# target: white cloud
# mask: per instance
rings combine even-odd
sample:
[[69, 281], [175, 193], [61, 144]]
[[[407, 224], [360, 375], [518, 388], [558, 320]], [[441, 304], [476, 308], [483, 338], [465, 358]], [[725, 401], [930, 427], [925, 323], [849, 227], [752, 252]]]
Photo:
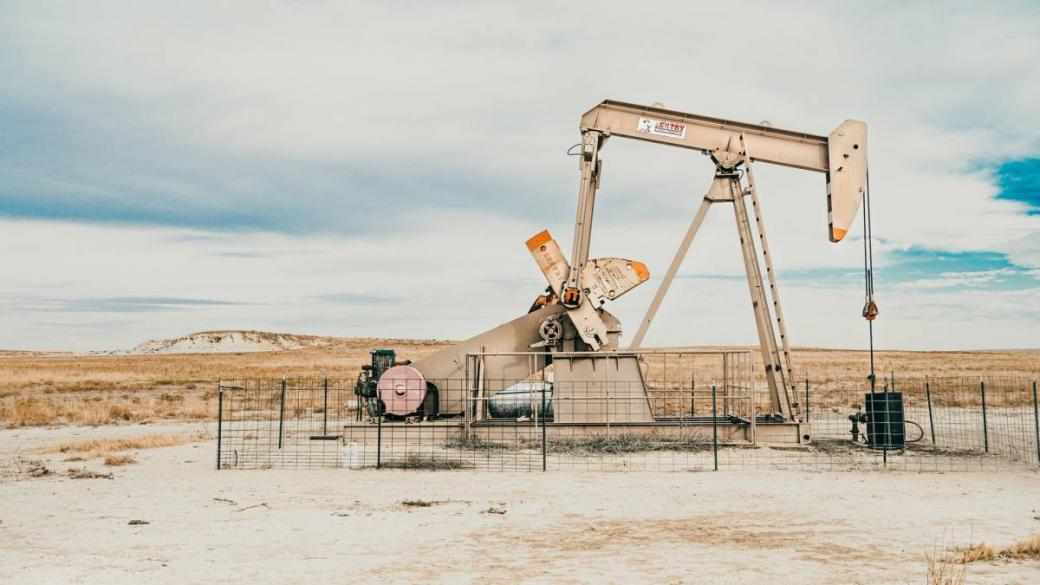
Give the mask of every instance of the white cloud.
[[980, 271], [948, 272], [941, 273], [938, 278], [921, 279], [898, 283], [894, 288], [901, 289], [929, 289], [963, 287], [975, 287], [1001, 281], [1003, 277], [1016, 275], [1022, 272], [1009, 268]]
[[[10, 7], [0, 24], [7, 67], [3, 95], [114, 128], [130, 126], [161, 144], [174, 144], [205, 157], [224, 154], [319, 164], [362, 164], [386, 175], [406, 175], [418, 166], [500, 185], [524, 184], [541, 220], [505, 216], [495, 190], [462, 210], [445, 210], [442, 192], [416, 190], [394, 214], [395, 232], [356, 238], [255, 233], [224, 234], [168, 229], [78, 226], [66, 223], [4, 222], [5, 302], [23, 306], [33, 295], [108, 297], [156, 295], [227, 299], [258, 304], [167, 311], [142, 324], [140, 315], [52, 314], [53, 329], [40, 329], [40, 316], [3, 315], [8, 327], [0, 346], [75, 347], [125, 345], [146, 337], [216, 326], [258, 326], [341, 334], [462, 336], [515, 315], [541, 283], [519, 244], [546, 225], [569, 247], [577, 183], [576, 162], [562, 153], [576, 141], [578, 115], [603, 98], [663, 103], [678, 109], [824, 134], [848, 116], [868, 121], [878, 263], [885, 266], [888, 252], [916, 246], [953, 251], [995, 250], [1026, 267], [1040, 267], [1040, 216], [1026, 216], [1018, 203], [995, 200], [995, 179], [979, 167], [1003, 159], [1038, 155], [1040, 12], [1028, 4], [935, 6], [752, 3], [696, 5], [676, 2], [637, 18], [629, 5], [450, 3], [435, 6], [387, 3], [181, 3], [164, 5], [117, 2], [51, 7], [35, 2]], [[604, 152], [606, 167], [593, 240], [593, 254], [638, 257], [661, 275], [711, 177], [711, 164], [699, 155], [613, 140]], [[824, 181], [820, 175], [758, 165], [756, 171], [778, 269], [860, 268], [858, 233], [839, 246], [826, 243]], [[724, 210], [714, 210], [683, 271], [695, 273], [741, 274], [732, 224]], [[721, 320], [741, 318], [745, 309], [739, 282], [712, 285], [718, 297], [698, 294], [702, 281], [688, 281], [673, 290], [672, 311], [710, 311], [720, 322], [700, 329], [724, 337], [731, 331]], [[845, 345], [809, 289], [785, 288], [789, 320], [803, 326], [799, 343]], [[329, 307], [306, 298], [346, 292], [401, 297], [394, 308]], [[224, 198], [184, 176], [173, 186], [179, 205], [207, 206]], [[894, 326], [894, 345], [949, 343], [945, 331]], [[908, 289], [963, 286], [979, 276], [947, 276], [891, 293], [903, 303], [932, 303]], [[651, 292], [648, 286], [616, 309], [634, 324]], [[328, 200], [308, 206], [303, 192], [298, 207], [286, 203], [284, 214], [321, 213]], [[985, 307], [1001, 307], [1003, 293], [969, 298]], [[681, 344], [689, 331], [677, 327], [657, 339]], [[996, 329], [977, 344], [1004, 344], [1008, 332]], [[858, 283], [848, 283], [850, 315], [858, 313]], [[65, 320], [83, 325], [79, 338], [63, 332]], [[133, 182], [134, 196], [155, 186], [142, 177]]]

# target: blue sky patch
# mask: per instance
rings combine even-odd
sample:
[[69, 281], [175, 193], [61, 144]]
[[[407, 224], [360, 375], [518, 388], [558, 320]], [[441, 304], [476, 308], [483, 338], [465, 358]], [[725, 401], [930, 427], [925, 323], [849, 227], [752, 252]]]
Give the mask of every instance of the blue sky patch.
[[1028, 215], [1040, 215], [1040, 158], [1031, 158], [1006, 162], [997, 167], [996, 175], [1000, 192], [997, 197], [998, 199], [1015, 201], [1028, 205]]
[[[918, 248], [910, 248], [888, 254], [888, 262], [875, 266], [875, 288], [880, 291], [887, 286], [900, 286], [913, 285], [931, 289], [937, 292], [969, 289], [1000, 290], [1027, 290], [1040, 288], [1040, 275], [1034, 269], [1011, 262], [1006, 254], [993, 252], [951, 252]], [[778, 271], [777, 276], [781, 286], [786, 283], [797, 284], [863, 282], [864, 276], [862, 267], [852, 268], [826, 268]], [[744, 274], [702, 274], [678, 274], [678, 278], [700, 278], [744, 281]]]

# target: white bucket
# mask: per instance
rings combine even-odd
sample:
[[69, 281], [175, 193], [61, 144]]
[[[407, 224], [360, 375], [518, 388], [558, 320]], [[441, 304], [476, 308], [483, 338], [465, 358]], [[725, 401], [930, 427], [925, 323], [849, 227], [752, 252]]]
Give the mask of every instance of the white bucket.
[[363, 469], [365, 462], [365, 452], [363, 446], [356, 442], [351, 442], [346, 444], [342, 454], [343, 461], [342, 462], [344, 468], [349, 469]]

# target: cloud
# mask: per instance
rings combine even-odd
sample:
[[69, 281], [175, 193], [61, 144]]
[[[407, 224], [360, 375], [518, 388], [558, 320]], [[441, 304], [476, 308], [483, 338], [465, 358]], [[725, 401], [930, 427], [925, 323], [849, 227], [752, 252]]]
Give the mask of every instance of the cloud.
[[357, 293], [349, 292], [339, 292], [320, 295], [314, 297], [315, 300], [329, 303], [351, 305], [387, 305], [400, 303], [401, 299], [391, 295], [383, 294]]
[[[576, 160], [564, 151], [578, 140], [577, 116], [603, 98], [666, 104], [681, 110], [824, 134], [848, 116], [868, 121], [879, 283], [907, 302], [931, 303], [912, 288], [961, 295], [969, 288], [1013, 294], [1040, 268], [1040, 219], [1032, 196], [1040, 144], [1039, 11], [1031, 3], [965, 4], [941, 12], [923, 4], [857, 5], [750, 2], [710, 6], [676, 2], [658, 8], [665, 20], [634, 20], [627, 5], [602, 3], [593, 12], [578, 4], [456, 2], [434, 6], [386, 3], [179, 3], [175, 6], [114, 2], [87, 5], [13, 4], [0, 19], [0, 212], [0, 257], [10, 269], [0, 299], [28, 308], [41, 298], [132, 298], [239, 299], [242, 305], [161, 306], [66, 337], [33, 312], [1, 315], [0, 346], [131, 343], [194, 328], [247, 327], [343, 334], [462, 337], [515, 316], [545, 284], [520, 244], [546, 226], [569, 248], [577, 183]], [[712, 166], [702, 155], [615, 139], [604, 150], [605, 175], [597, 202], [593, 255], [637, 258], [649, 264], [654, 280], [617, 303], [624, 322], [636, 323], [711, 179]], [[756, 177], [780, 283], [816, 300], [787, 311], [788, 322], [808, 323], [799, 339], [806, 343], [836, 342], [834, 326], [859, 327], [855, 317], [818, 319], [819, 299], [845, 293], [858, 306], [862, 252], [857, 229], [839, 246], [827, 243], [824, 176], [759, 164]], [[696, 292], [707, 274], [736, 287], [716, 292], [741, 296], [742, 267], [730, 211], [713, 209], [681, 272], [689, 277], [665, 303], [681, 310], [711, 306], [718, 319], [740, 323], [746, 304], [723, 307]], [[651, 341], [685, 343], [690, 330], [651, 330]], [[902, 328], [892, 342], [927, 344], [926, 333]], [[999, 296], [970, 298], [984, 307], [1002, 304]], [[726, 25], [739, 12], [739, 43]], [[995, 329], [987, 339], [1002, 344], [1007, 332]], [[69, 323], [86, 323], [89, 316], [70, 312]], [[987, 312], [958, 312], [983, 320]]]
[[164, 297], [109, 297], [105, 298], [36, 298], [31, 306], [23, 306], [22, 310], [41, 311], [105, 313], [142, 312], [167, 311], [201, 307], [213, 307], [241, 305], [245, 303], [232, 301], [209, 299], [179, 298]]
[[899, 284], [900, 288], [922, 288], [926, 289], [960, 287], [977, 287], [1003, 281], [1002, 277], [1017, 275], [1019, 272], [1006, 268], [993, 270], [972, 272], [942, 272], [939, 278], [918, 280]]

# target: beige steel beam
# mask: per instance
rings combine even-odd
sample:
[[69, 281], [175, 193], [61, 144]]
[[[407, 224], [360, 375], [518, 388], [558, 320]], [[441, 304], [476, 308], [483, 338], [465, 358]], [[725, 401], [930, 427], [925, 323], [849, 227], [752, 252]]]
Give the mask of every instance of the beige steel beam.
[[699, 230], [708, 210], [713, 202], [706, 196], [698, 209], [672, 260], [667, 272], [663, 278], [631, 344], [628, 349], [634, 350], [640, 348], [647, 331], [672, 283], [677, 272], [686, 256], [696, 234]]
[[598, 132], [604, 140], [610, 136], [620, 136], [707, 152], [727, 150], [743, 136], [746, 148], [757, 161], [825, 173], [827, 182], [828, 237], [833, 243], [842, 240], [854, 221], [866, 188], [867, 160], [866, 124], [856, 120], [846, 120], [827, 136], [821, 136], [663, 109], [607, 100], [588, 111], [580, 118], [581, 133]]
[[580, 127], [582, 132], [591, 131], [672, 145], [680, 147], [704, 151], [727, 148], [730, 143], [735, 144], [739, 135], [744, 134], [749, 151], [755, 154], [756, 159], [775, 164], [821, 172], [829, 171], [828, 137], [826, 137], [668, 110], [607, 100], [585, 113], [581, 118]]

